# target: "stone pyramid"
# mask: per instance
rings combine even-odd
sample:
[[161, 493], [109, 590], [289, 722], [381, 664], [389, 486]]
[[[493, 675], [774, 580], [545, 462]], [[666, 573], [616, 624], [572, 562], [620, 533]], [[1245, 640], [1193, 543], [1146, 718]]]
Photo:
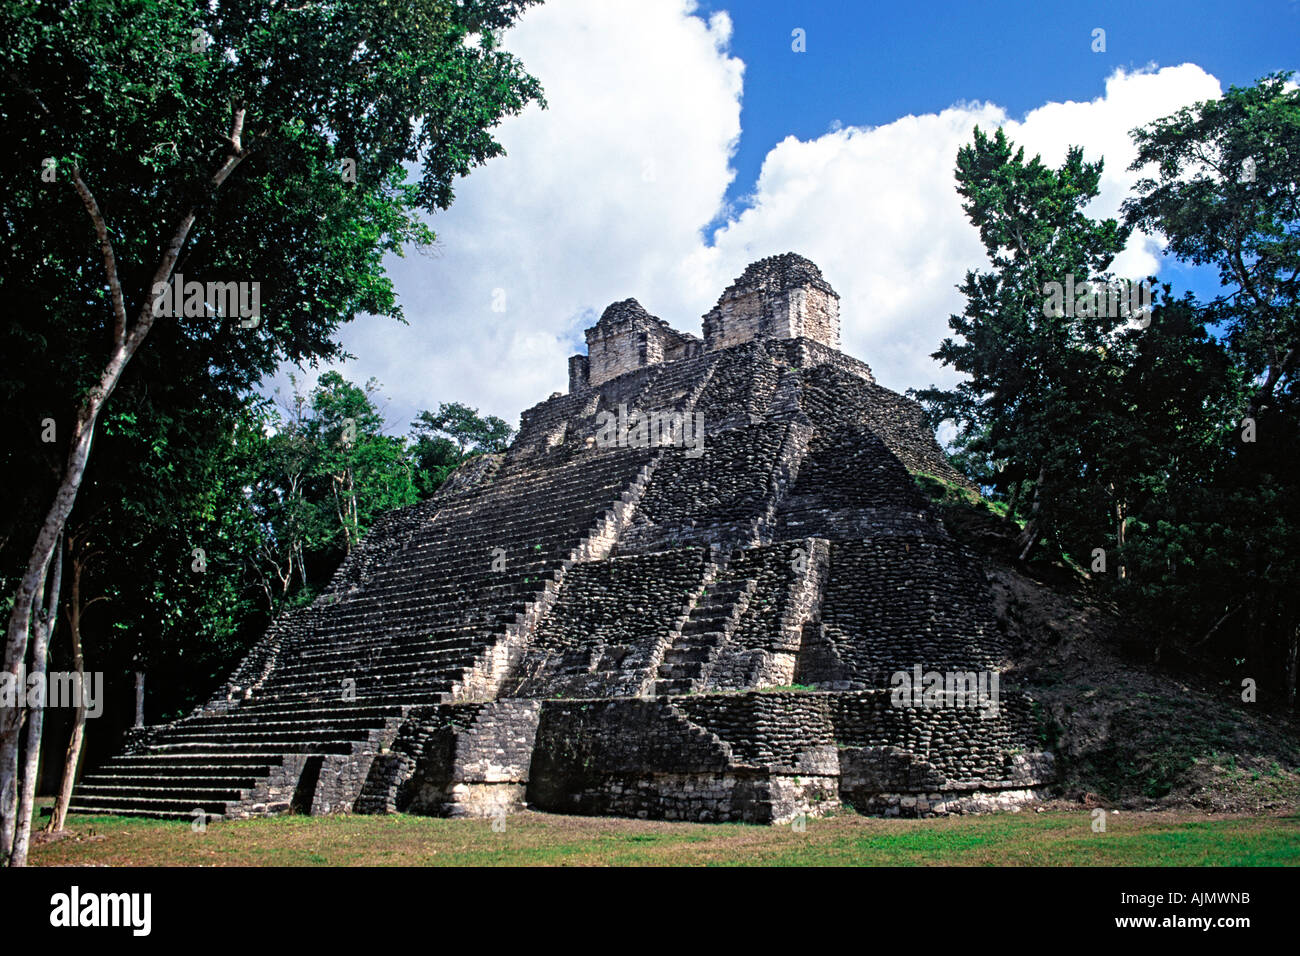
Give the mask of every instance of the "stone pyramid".
[[704, 318], [702, 339], [675, 330], [631, 299], [611, 305], [587, 334], [588, 352], [569, 362], [570, 390], [523, 412], [519, 435], [505, 455], [474, 458], [428, 501], [383, 515], [314, 604], [279, 620], [208, 702], [183, 720], [134, 732], [124, 753], [81, 781], [74, 810], [168, 816], [401, 811], [446, 815], [493, 815], [522, 809], [704, 821], [782, 822], [848, 804], [866, 813], [925, 815], [1019, 805], [1052, 779], [1032, 701], [998, 684], [1005, 651], [982, 570], [950, 536], [914, 483], [920, 472], [960, 485], [914, 403], [876, 384], [868, 365], [839, 351], [839, 298], [812, 262], [790, 253], [750, 265]]

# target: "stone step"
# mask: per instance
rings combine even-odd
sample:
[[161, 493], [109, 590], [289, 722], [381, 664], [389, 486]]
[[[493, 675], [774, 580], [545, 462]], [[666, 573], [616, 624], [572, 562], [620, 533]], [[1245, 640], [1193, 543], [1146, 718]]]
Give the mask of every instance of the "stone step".
[[720, 613], [699, 617], [692, 615], [682, 629], [682, 635], [697, 635], [721, 633], [719, 625], [727, 621], [730, 617], [730, 613]]
[[245, 755], [296, 754], [350, 754], [353, 750], [353, 742], [323, 741], [280, 741], [266, 740], [250, 741], [246, 740], [237, 742], [194, 742], [162, 743], [154, 746], [154, 750], [161, 754], [174, 754], [190, 756], [220, 756], [228, 753]]
[[[342, 680], [350, 678], [356, 681], [354, 690], [358, 693], [380, 690], [395, 697], [415, 692], [424, 692], [430, 694], [449, 692], [460, 673], [470, 662], [466, 661], [457, 668], [446, 667], [433, 670], [377, 672], [339, 671], [335, 676], [286, 681], [282, 683], [270, 684], [262, 691], [268, 696], [273, 695], [286, 698], [312, 696], [320, 700], [339, 699], [343, 689]], [[385, 676], [396, 678], [384, 681]]]
[[[417, 688], [405, 687], [386, 687], [375, 693], [358, 681], [356, 700], [381, 699], [390, 704], [414, 706], [442, 703], [446, 700], [447, 688], [441, 689], [426, 686]], [[339, 701], [336, 689], [331, 687], [326, 691], [319, 688], [312, 690], [303, 690], [263, 694], [259, 691], [256, 696], [238, 702], [243, 706], [259, 703], [293, 706], [309, 704], [319, 706], [337, 703], [352, 703], [352, 701]]]
[[162, 774], [98, 773], [84, 776], [78, 785], [78, 794], [84, 793], [87, 788], [106, 786], [138, 789], [155, 788], [181, 789], [191, 787], [241, 791], [255, 788], [260, 777], [251, 774], [242, 776], [222, 775], [205, 775], [195, 772], [188, 772], [182, 775]]
[[383, 717], [322, 719], [310, 720], [258, 719], [251, 714], [239, 719], [231, 717], [191, 718], [186, 720], [166, 736], [174, 740], [177, 732], [192, 735], [198, 733], [231, 732], [247, 732], [251, 728], [264, 735], [273, 736], [283, 732], [310, 732], [335, 733], [340, 735], [359, 733], [364, 735], [367, 731], [385, 727], [388, 719]]
[[233, 803], [244, 798], [244, 791], [252, 788], [200, 786], [196, 784], [152, 784], [144, 787], [134, 784], [124, 784], [115, 782], [89, 783], [83, 781], [78, 789], [78, 801], [85, 803], [98, 803], [102, 801], [126, 797], [145, 799], [152, 798], [161, 798], [192, 801], [195, 806]]
[[112, 758], [104, 765], [103, 770], [142, 769], [154, 767], [164, 768], [171, 772], [187, 771], [193, 768], [209, 770], [215, 769], [226, 770], [232, 773], [242, 773], [260, 770], [264, 774], [278, 761], [263, 753], [220, 753], [198, 754], [148, 752], [143, 754], [119, 755]]
[[657, 670], [657, 676], [663, 679], [697, 681], [703, 674], [703, 667], [701, 662], [682, 662], [678, 663], [662, 663]]
[[691, 680], [686, 679], [658, 679], [654, 685], [654, 696], [676, 696], [690, 694], [693, 689]]
[[696, 663], [707, 663], [712, 661], [717, 655], [720, 649], [720, 644], [703, 644], [705, 645], [674, 646], [664, 656], [664, 664], [692, 662]]
[[333, 743], [354, 739], [364, 740], [371, 728], [350, 732], [342, 729], [322, 728], [307, 730], [274, 730], [261, 728], [233, 730], [226, 728], [217, 727], [190, 730], [174, 729], [163, 738], [163, 744], [198, 744], [206, 742], [226, 744], [242, 741], [261, 743], [269, 742], [306, 743], [316, 742]]
[[69, 811], [79, 813], [128, 814], [132, 812], [147, 816], [157, 812], [172, 813], [178, 817], [193, 818], [194, 809], [201, 809], [207, 814], [224, 816], [227, 810], [227, 801], [207, 801], [193, 802], [184, 798], [119, 796], [111, 797], [98, 796], [91, 799], [76, 799], [70, 803]]
[[235, 704], [225, 710], [214, 709], [202, 711], [200, 715], [186, 719], [197, 720], [243, 720], [258, 721], [272, 719], [332, 719], [337, 715], [345, 717], [401, 717], [412, 706], [401, 703], [368, 703], [364, 695], [358, 694], [355, 701], [332, 700], [321, 702], [311, 700], [291, 701], [280, 703], [267, 699], [255, 698]]
[[473, 646], [403, 652], [386, 652], [376, 649], [358, 652], [350, 655], [344, 653], [298, 660], [292, 659], [285, 661], [280, 668], [281, 672], [309, 675], [316, 674], [330, 674], [342, 668], [358, 668], [381, 665], [393, 667], [420, 663], [437, 664], [463, 659], [482, 650], [485, 643]]
[[223, 713], [213, 712], [184, 718], [184, 726], [231, 726], [241, 724], [253, 724], [259, 726], [273, 725], [277, 723], [304, 725], [304, 729], [316, 725], [332, 727], [341, 726], [368, 727], [383, 726], [388, 719], [402, 716], [403, 708], [399, 705], [373, 708], [361, 713], [348, 706], [349, 702], [343, 701], [336, 707], [325, 707], [309, 709], [290, 709], [277, 712], [268, 708], [255, 710], [250, 707], [236, 708]]
[[[178, 810], [154, 810], [97, 805], [90, 803], [83, 804], [74, 800], [69, 805], [68, 812], [72, 814], [125, 816], [192, 821], [194, 819], [193, 808], [184, 811]], [[224, 818], [224, 807], [222, 812], [205, 811], [206, 822], [213, 822]]]

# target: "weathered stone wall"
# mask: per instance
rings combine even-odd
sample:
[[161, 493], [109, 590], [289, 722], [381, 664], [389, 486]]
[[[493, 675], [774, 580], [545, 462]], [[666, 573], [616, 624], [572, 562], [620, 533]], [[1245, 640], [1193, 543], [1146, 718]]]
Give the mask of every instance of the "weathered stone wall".
[[710, 350], [727, 348], [757, 339], [786, 339], [805, 337], [837, 349], [839, 345], [839, 298], [812, 263], [796, 255], [787, 253], [751, 264], [722, 295], [715, 307], [703, 317], [705, 347]]
[[729, 547], [753, 541], [771, 489], [771, 479], [785, 435], [785, 426], [758, 425], [732, 429], [706, 438], [701, 455], [693, 458], [688, 449], [667, 449], [630, 526], [620, 543], [619, 551], [629, 553], [690, 545], [720, 544]]
[[925, 815], [1007, 807], [1034, 797], [1033, 789], [1052, 780], [1052, 760], [1037, 749], [1039, 727], [1027, 699], [1011, 693], [996, 718], [958, 710], [910, 710], [891, 707], [887, 691], [843, 694], [774, 692], [642, 700], [547, 701], [542, 708], [528, 791], [528, 805], [547, 811], [712, 821], [785, 822], [802, 813], [812, 815], [831, 809], [842, 799], [871, 812], [899, 815]]
[[[586, 331], [588, 350], [587, 383], [595, 386], [627, 372], [650, 365], [687, 357], [694, 351], [691, 344], [693, 337], [673, 330], [662, 320], [646, 312], [634, 298], [612, 304], [607, 308], [596, 325]], [[571, 362], [571, 391], [573, 391], [573, 366]]]
[[514, 678], [509, 683], [511, 697], [599, 697], [636, 695], [651, 680], [673, 628], [684, 618], [709, 566], [708, 549], [684, 548], [652, 554], [620, 557], [575, 566], [569, 571], [562, 595], [538, 627]]
[[996, 714], [953, 707], [923, 708], [895, 707], [887, 690], [828, 695], [839, 747], [841, 797], [862, 812], [894, 816], [915, 816], [1008, 809], [1038, 797], [1037, 789], [1051, 783], [1055, 774], [1054, 760], [1042, 749], [1043, 730], [1032, 701], [1021, 693], [1002, 690]]
[[802, 376], [801, 404], [814, 423], [828, 435], [842, 432], [846, 429], [866, 429], [879, 439], [909, 472], [925, 472], [962, 485], [970, 484], [949, 463], [924, 420], [923, 412], [919, 404], [863, 378], [852, 370], [830, 363], [822, 363]]
[[999, 669], [1006, 655], [1004, 640], [987, 600], [987, 585], [980, 570], [947, 536], [889, 534], [862, 541], [832, 541], [819, 629], [809, 635], [801, 651], [795, 681], [833, 689], [888, 687], [892, 674], [921, 665], [925, 671], [987, 671]]
[[716, 363], [709, 381], [700, 396], [697, 408], [703, 415], [708, 434], [712, 435], [728, 429], [764, 421], [779, 379], [779, 368], [759, 342], [739, 346], [723, 354]]
[[569, 393], [576, 393], [590, 386], [590, 375], [589, 356], [580, 354], [571, 356], [568, 361], [569, 383]]
[[736, 764], [806, 774], [835, 775], [839, 772], [833, 723], [828, 695], [775, 692], [759, 693], [690, 696], [672, 699], [672, 707], [726, 744]]
[[824, 539], [806, 539], [744, 550], [734, 555], [722, 580], [753, 581], [751, 595], [734, 629], [729, 635], [707, 677], [706, 690], [722, 690], [794, 684], [799, 656], [810, 631], [818, 626], [830, 547]]
[[794, 333], [791, 337], [804, 337], [837, 349], [840, 345], [840, 328], [839, 299], [837, 295], [815, 288], [807, 290], [794, 290], [791, 294], [792, 329]]
[[781, 365], [801, 369], [811, 369], [823, 366], [834, 368], [870, 382], [875, 382], [874, 374], [866, 362], [842, 352], [837, 348], [806, 338], [788, 339], [763, 342], [764, 349]]
[[[791, 773], [736, 761], [728, 744], [684, 715], [675, 704], [683, 698], [669, 700], [549, 701], [544, 705], [528, 793], [529, 804], [539, 809], [580, 814], [607, 814], [678, 820], [763, 823], [784, 822], [799, 813], [817, 813], [834, 807], [837, 779], [833, 773]], [[823, 757], [818, 766], [828, 766], [834, 749], [823, 746]], [[715, 715], [720, 725], [728, 722], [725, 713]], [[727, 705], [727, 698], [702, 698]], [[799, 764], [799, 757], [792, 755], [789, 762]]]
[[448, 705], [413, 723], [400, 744], [412, 762], [409, 778], [400, 785], [396, 797], [396, 808], [415, 813], [444, 816], [486, 816], [522, 808], [528, 780], [541, 704], [532, 700], [502, 700], [489, 703]]

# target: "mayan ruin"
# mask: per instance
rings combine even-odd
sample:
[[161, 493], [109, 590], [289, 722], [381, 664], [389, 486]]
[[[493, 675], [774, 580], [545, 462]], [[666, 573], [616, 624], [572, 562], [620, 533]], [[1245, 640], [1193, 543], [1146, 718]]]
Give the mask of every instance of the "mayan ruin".
[[1030, 801], [1054, 776], [1030, 698], [997, 681], [1006, 653], [979, 562], [954, 541], [913, 482], [919, 473], [962, 484], [911, 401], [876, 384], [868, 364], [840, 351], [839, 297], [812, 261], [787, 253], [750, 264], [703, 318], [702, 338], [677, 331], [631, 298], [611, 305], [586, 334], [588, 351], [569, 360], [570, 389], [528, 409], [507, 453], [473, 458], [428, 501], [385, 514], [312, 605], [280, 619], [207, 702], [183, 720], [132, 732], [126, 750], [78, 784], [73, 811], [189, 818], [196, 809], [221, 817], [337, 812], [488, 816], [521, 809], [676, 820], [781, 823], [848, 804], [867, 815], [920, 816], [1014, 807]]

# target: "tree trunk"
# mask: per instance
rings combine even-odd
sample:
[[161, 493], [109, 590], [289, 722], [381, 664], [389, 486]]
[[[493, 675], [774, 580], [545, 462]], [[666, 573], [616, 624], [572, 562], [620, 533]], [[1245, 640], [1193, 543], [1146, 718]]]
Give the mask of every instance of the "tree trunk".
[[75, 556], [72, 560], [71, 588], [69, 602], [69, 625], [73, 654], [73, 664], [76, 683], [81, 689], [75, 713], [71, 737], [66, 751], [59, 792], [47, 832], [58, 832], [64, 830], [67, 812], [80, 763], [86, 720], [84, 662], [80, 630], [81, 618], [81, 580], [84, 562]]
[[1292, 629], [1288, 651], [1287, 679], [1286, 683], [1287, 691], [1288, 707], [1294, 712], [1296, 706], [1297, 690], [1297, 673], [1300, 668], [1300, 627]]
[[1006, 515], [1008, 521], [1014, 522], [1019, 502], [1021, 491], [1021, 481], [1017, 480], [1011, 486]]
[[1021, 549], [1018, 560], [1022, 562], [1026, 560], [1039, 536], [1038, 529], [1041, 504], [1041, 490], [1045, 477], [1045, 464], [1040, 469], [1034, 488], [1029, 516], [1026, 525], [1017, 542]]
[[[1121, 552], [1126, 542], [1126, 532], [1128, 519], [1126, 502], [1117, 498], [1115, 503], [1117, 547]], [[1117, 555], [1116, 564], [1117, 576], [1121, 581], [1127, 577], [1126, 568]]]
[[[27, 654], [30, 623], [33, 609], [45, 584], [46, 574], [65, 523], [72, 509], [88, 459], [95, 421], [102, 403], [92, 396], [80, 416], [73, 434], [64, 476], [51, 507], [39, 532], [25, 571], [15, 594], [7, 627], [4, 666], [16, 682]], [[16, 823], [19, 734], [21, 730], [22, 708], [0, 707], [0, 859], [7, 859], [12, 854]], [[111, 378], [114, 385], [121, 369], [119, 365]]]
[[[68, 455], [55, 496], [39, 530], [13, 598], [6, 632], [3, 666], [16, 680], [27, 654], [32, 611], [42, 591], [50, 561], [74, 505], [87, 463], [98, 415], [113, 392], [125, 368], [148, 335], [155, 321], [152, 298], [143, 301], [134, 326], [129, 329], [124, 295], [108, 224], [75, 165], [72, 170], [73, 184], [87, 212], [99, 243], [113, 312], [113, 348], [99, 378], [80, 404], [71, 434]], [[22, 715], [20, 707], [0, 707], [0, 861], [10, 858], [16, 830], [18, 754]], [[168, 282], [198, 211], [191, 207], [182, 218], [165, 244], [147, 291]], [[209, 182], [215, 192], [249, 152], [241, 144], [246, 110], [242, 106], [234, 109], [229, 152]]]
[[[31, 708], [28, 716], [20, 798], [18, 806], [14, 842], [9, 861], [11, 866], [25, 866], [29, 847], [39, 764], [40, 749], [46, 700], [42, 698], [39, 706]], [[63, 556], [60, 540], [45, 605], [41, 610], [34, 631], [32, 677], [36, 677], [39, 685], [48, 689], [46, 676], [49, 640], [57, 618]]]
[[134, 728], [142, 728], [145, 726], [144, 719], [144, 703], [145, 695], [144, 691], [146, 672], [137, 670], [135, 673], [135, 715]]

